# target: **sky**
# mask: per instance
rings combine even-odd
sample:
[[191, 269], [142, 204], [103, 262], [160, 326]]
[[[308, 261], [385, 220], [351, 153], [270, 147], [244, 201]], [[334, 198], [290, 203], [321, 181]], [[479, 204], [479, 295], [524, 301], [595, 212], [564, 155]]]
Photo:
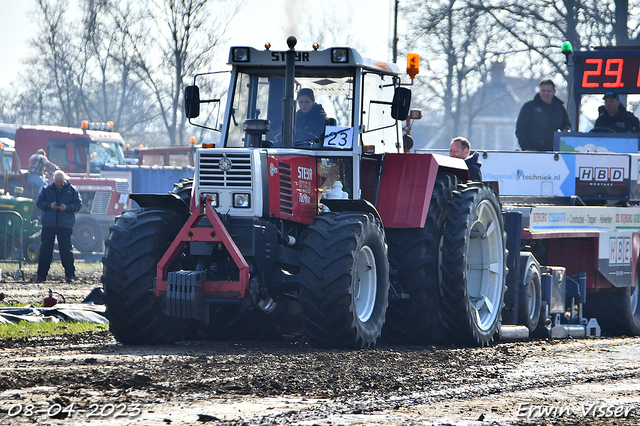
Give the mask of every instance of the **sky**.
[[[230, 45], [244, 45], [260, 48], [267, 42], [271, 43], [274, 49], [286, 50], [286, 39], [288, 35], [299, 33], [296, 25], [303, 20], [297, 18], [303, 16], [310, 16], [318, 19], [318, 23], [334, 20], [349, 22], [349, 28], [344, 29], [358, 45], [365, 47], [361, 54], [379, 60], [390, 60], [389, 41], [391, 37], [392, 0], [235, 0], [243, 6], [234, 20], [236, 29], [230, 29]], [[27, 73], [29, 68], [21, 62], [30, 54], [29, 38], [38, 30], [37, 24], [32, 20], [36, 6], [35, 0], [0, 0], [0, 59], [0, 88], [9, 89], [11, 82], [16, 80], [20, 72]], [[313, 41], [298, 40], [298, 49], [310, 49]], [[73, 14], [79, 5], [77, 0], [70, 0], [69, 13]]]

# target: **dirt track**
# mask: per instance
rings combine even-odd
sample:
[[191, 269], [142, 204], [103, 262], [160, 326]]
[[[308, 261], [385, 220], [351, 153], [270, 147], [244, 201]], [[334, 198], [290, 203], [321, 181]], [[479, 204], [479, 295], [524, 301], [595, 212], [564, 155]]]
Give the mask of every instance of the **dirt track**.
[[[60, 338], [0, 341], [0, 424], [130, 424], [141, 425], [224, 424], [277, 424], [330, 425], [414, 424], [497, 425], [518, 424], [603, 425], [640, 425], [640, 338], [500, 343], [488, 348], [382, 347], [373, 350], [345, 351], [315, 349], [296, 339], [270, 343], [244, 342], [183, 342], [172, 346], [146, 347], [121, 346], [106, 333]], [[44, 283], [61, 292], [86, 294], [100, 282], [92, 275], [65, 289], [66, 283]], [[7, 283], [0, 284], [0, 292], [11, 298], [27, 284]], [[47, 290], [28, 286], [33, 291]]]

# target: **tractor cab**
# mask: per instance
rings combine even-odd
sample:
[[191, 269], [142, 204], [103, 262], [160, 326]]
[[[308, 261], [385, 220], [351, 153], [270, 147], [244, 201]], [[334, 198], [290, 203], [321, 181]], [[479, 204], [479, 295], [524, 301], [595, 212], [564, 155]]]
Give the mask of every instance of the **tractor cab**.
[[[352, 48], [333, 48], [322, 50], [296, 51], [294, 38], [287, 51], [259, 50], [247, 47], [231, 47], [228, 63], [232, 68], [225, 111], [221, 126], [207, 124], [222, 106], [223, 99], [200, 99], [200, 87], [210, 87], [208, 80], [212, 74], [199, 74], [185, 91], [186, 113], [191, 124], [215, 130], [220, 127], [221, 136], [218, 150], [203, 149], [198, 152], [196, 190], [202, 192], [207, 182], [204, 174], [224, 175], [227, 183], [233, 186], [232, 179], [238, 179], [236, 190], [249, 178], [249, 168], [257, 162], [248, 159], [259, 154], [249, 152], [258, 149], [268, 157], [270, 176], [294, 173], [293, 178], [311, 182], [308, 188], [303, 184], [298, 189], [301, 204], [314, 206], [300, 216], [295, 216], [291, 205], [283, 209], [293, 215], [286, 218], [310, 223], [316, 213], [317, 191], [324, 196], [355, 200], [363, 198], [363, 193], [373, 203], [376, 190], [376, 169], [385, 153], [402, 153], [402, 120], [406, 120], [412, 92], [401, 85], [401, 73], [396, 64], [366, 59]], [[230, 170], [239, 164], [241, 153], [247, 153], [247, 165]], [[235, 209], [237, 205], [225, 203], [222, 197], [219, 207]], [[243, 210], [247, 215], [260, 216], [263, 210], [255, 211]], [[282, 211], [282, 206], [272, 205], [277, 217]], [[255, 194], [246, 194], [256, 200]]]

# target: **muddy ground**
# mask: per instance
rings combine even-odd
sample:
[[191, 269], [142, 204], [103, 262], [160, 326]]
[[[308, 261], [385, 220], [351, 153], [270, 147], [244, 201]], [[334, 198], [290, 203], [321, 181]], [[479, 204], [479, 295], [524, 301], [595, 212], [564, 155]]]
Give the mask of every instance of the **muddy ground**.
[[[184, 425], [188, 424], [255, 425], [388, 425], [640, 425], [640, 338], [519, 342], [499, 342], [487, 348], [412, 347], [382, 346], [371, 350], [347, 351], [314, 349], [298, 337], [272, 343], [246, 342], [181, 342], [173, 346], [142, 347], [122, 346], [107, 332], [66, 337], [0, 340], [0, 424], [43, 424]], [[81, 270], [79, 280], [71, 285], [55, 279], [42, 284], [14, 281], [4, 273], [0, 288], [6, 300], [41, 301], [49, 288], [66, 296], [67, 302], [79, 301], [99, 284], [99, 271]]]

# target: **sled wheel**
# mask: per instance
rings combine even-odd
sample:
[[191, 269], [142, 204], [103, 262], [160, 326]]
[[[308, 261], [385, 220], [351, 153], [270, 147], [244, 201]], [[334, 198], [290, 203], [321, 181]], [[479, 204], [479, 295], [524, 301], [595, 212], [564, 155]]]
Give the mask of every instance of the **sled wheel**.
[[[178, 319], [168, 317], [163, 312], [160, 299], [155, 297], [153, 290], [157, 264], [185, 222], [185, 217], [173, 211], [159, 208], [128, 211], [119, 216], [115, 224], [110, 227], [110, 237], [105, 241], [106, 250], [103, 259], [103, 274], [101, 278], [105, 294], [106, 315], [110, 323], [110, 330], [116, 339], [122, 343], [139, 345], [172, 343], [181, 339], [185, 328], [184, 322]], [[169, 269], [174, 270], [180, 269], [175, 260]]]
[[400, 229], [386, 229], [389, 245], [389, 255], [391, 267], [397, 271], [398, 282], [403, 291], [409, 295], [409, 299], [390, 301], [383, 334], [386, 339], [394, 343], [407, 344], [426, 344], [437, 343], [441, 341], [442, 326], [439, 315], [440, 305], [439, 278], [439, 253], [442, 237], [442, 230], [448, 209], [448, 203], [459, 181], [453, 174], [441, 173], [437, 177], [432, 194], [424, 228]]
[[380, 336], [388, 304], [389, 282], [389, 269], [384, 229], [374, 215], [357, 212], [338, 213], [329, 213], [316, 217], [312, 226], [308, 228], [306, 237], [302, 244], [301, 265], [301, 278], [302, 284], [299, 295], [301, 314], [305, 333], [310, 343], [320, 347], [350, 348], [373, 347]]
[[603, 335], [614, 336], [619, 336], [623, 335], [632, 336], [640, 335], [640, 310], [638, 298], [638, 282], [632, 287], [617, 288], [612, 291], [602, 291], [595, 294], [591, 293], [587, 295], [587, 303], [585, 306], [585, 316], [590, 318], [595, 317], [600, 325]]
[[92, 218], [84, 217], [80, 217], [76, 222], [73, 230], [72, 239], [73, 246], [82, 253], [102, 252], [103, 242], [103, 234], [100, 224]]
[[485, 345], [491, 341], [499, 326], [505, 291], [506, 257], [504, 226], [500, 207], [496, 197], [490, 188], [482, 184], [460, 185], [453, 195], [443, 231], [443, 240], [441, 251], [442, 258], [440, 268], [442, 276], [441, 288], [442, 300], [441, 304], [443, 324], [454, 342], [467, 345]]
[[539, 323], [541, 312], [542, 287], [541, 286], [541, 273], [539, 264], [532, 254], [528, 253], [521, 253], [520, 258], [520, 285], [518, 315], [518, 323], [527, 327], [531, 333], [536, 329]]

